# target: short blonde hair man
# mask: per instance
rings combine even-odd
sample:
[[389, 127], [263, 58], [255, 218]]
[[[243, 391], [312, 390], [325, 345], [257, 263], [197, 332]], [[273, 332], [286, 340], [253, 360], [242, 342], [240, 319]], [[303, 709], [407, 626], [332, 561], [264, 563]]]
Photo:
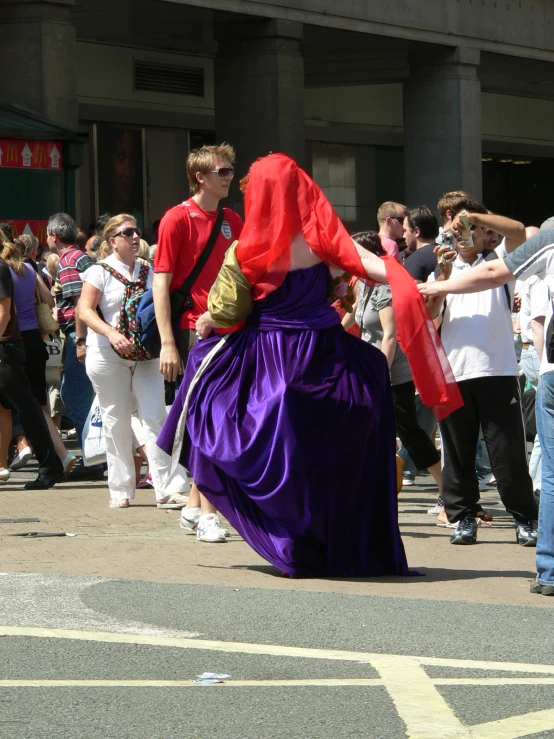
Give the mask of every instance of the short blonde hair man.
[[190, 152], [187, 158], [186, 165], [187, 174], [190, 187], [191, 195], [195, 195], [201, 187], [197, 177], [198, 174], [207, 175], [213, 170], [214, 165], [216, 159], [222, 159], [227, 160], [230, 164], [234, 164], [236, 156], [234, 148], [230, 144], [224, 143], [219, 145], [209, 145], [203, 146]]

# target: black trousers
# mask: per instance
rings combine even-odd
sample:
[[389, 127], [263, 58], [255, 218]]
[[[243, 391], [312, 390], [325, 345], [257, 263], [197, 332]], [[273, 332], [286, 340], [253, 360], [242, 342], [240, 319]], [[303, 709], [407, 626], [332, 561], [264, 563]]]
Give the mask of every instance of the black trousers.
[[55, 451], [42, 409], [33, 395], [29, 382], [25, 374], [25, 356], [22, 342], [0, 342], [0, 404], [16, 412], [27, 437], [33, 448], [38, 461], [40, 474], [47, 475], [55, 474], [63, 471], [63, 465]]
[[445, 511], [450, 522], [458, 522], [468, 513], [476, 513], [479, 509], [479, 487], [475, 467], [475, 454], [480, 424], [487, 445], [493, 473], [496, 478], [499, 495], [508, 512], [518, 519], [537, 520], [538, 510], [533, 495], [532, 482], [528, 472], [525, 435], [520, 400], [518, 378], [495, 376], [465, 380], [458, 383], [465, 405], [440, 422], [444, 463], [442, 476]]
[[427, 469], [440, 461], [441, 457], [430, 438], [419, 425], [417, 415], [415, 396], [415, 387], [413, 381], [392, 386], [392, 390], [396, 430], [397, 435], [408, 452], [417, 469]]

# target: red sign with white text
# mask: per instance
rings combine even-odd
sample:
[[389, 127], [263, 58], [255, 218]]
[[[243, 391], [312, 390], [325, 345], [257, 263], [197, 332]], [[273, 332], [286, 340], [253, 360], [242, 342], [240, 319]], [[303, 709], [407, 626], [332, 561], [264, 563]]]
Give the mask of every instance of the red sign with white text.
[[30, 233], [36, 236], [41, 244], [46, 245], [47, 239], [47, 234], [46, 229], [48, 221], [46, 220], [17, 220], [0, 217], [0, 222], [9, 223], [12, 229], [13, 237], [16, 238], [24, 233]]
[[63, 167], [61, 142], [47, 141], [30, 141], [14, 139], [0, 139], [0, 168], [13, 168], [59, 170]]

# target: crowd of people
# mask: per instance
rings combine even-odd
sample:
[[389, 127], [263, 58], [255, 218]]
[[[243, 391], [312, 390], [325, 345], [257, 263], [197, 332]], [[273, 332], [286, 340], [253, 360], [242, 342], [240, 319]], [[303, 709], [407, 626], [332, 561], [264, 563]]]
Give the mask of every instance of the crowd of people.
[[[548, 453], [554, 356], [548, 275], [554, 247], [554, 224], [551, 219], [538, 229], [492, 212], [466, 191], [447, 192], [437, 203], [411, 207], [387, 201], [377, 209], [377, 229], [349, 235], [317, 185], [287, 156], [276, 154], [257, 160], [240, 184], [245, 197], [245, 220], [221, 204], [233, 182], [235, 153], [229, 144], [193, 150], [186, 161], [191, 197], [167, 212], [145, 242], [133, 214], [104, 214], [87, 236], [67, 213], [53, 214], [47, 225], [47, 246], [30, 236], [13, 237], [7, 224], [0, 224], [0, 481], [36, 455], [40, 474], [27, 488], [48, 488], [62, 479], [103, 477], [106, 464], [87, 466], [66, 449], [60, 434], [60, 418], [71, 418], [80, 448], [93, 402], [101, 408], [111, 508], [128, 508], [138, 486], [153, 488], [157, 506], [181, 509], [180, 526], [203, 542], [224, 543], [228, 536], [217, 513], [221, 512], [257, 552], [289, 576], [408, 574], [408, 568], [398, 528], [397, 488], [411, 485], [418, 470], [427, 470], [437, 485], [437, 502], [428, 512], [451, 531], [451, 544], [473, 544], [494, 516], [481, 505], [479, 493], [494, 486], [513, 521], [517, 544], [537, 547], [537, 594], [554, 595], [554, 467]], [[152, 291], [160, 349], [154, 353], [141, 344], [137, 307], [146, 292]], [[51, 306], [57, 330], [46, 336], [38, 322], [37, 302]], [[536, 396], [538, 433], [532, 432], [535, 405], [523, 415], [522, 396]], [[53, 368], [47, 346], [56, 341], [63, 347], [63, 361]]]

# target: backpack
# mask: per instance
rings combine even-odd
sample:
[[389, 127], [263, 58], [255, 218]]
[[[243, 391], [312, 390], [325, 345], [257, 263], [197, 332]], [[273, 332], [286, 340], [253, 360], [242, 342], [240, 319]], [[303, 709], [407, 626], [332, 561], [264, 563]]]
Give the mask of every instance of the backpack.
[[125, 278], [122, 274], [106, 263], [99, 263], [101, 267], [126, 287], [122, 301], [118, 323], [116, 329], [127, 338], [131, 340], [136, 347], [132, 357], [126, 356], [113, 349], [122, 359], [132, 359], [136, 361], [144, 361], [154, 358], [141, 342], [141, 334], [137, 319], [137, 309], [140, 301], [147, 289], [147, 284], [150, 268], [146, 265], [142, 265], [136, 282], [132, 282]]
[[[171, 326], [177, 347], [178, 344], [180, 320], [183, 313], [194, 309], [194, 303], [190, 291], [209, 258], [212, 252], [220, 232], [225, 210], [220, 207], [218, 211], [218, 215], [206, 244], [190, 274], [179, 288], [170, 293]], [[136, 313], [136, 319], [138, 326], [139, 342], [148, 352], [152, 358], [159, 358], [161, 349], [161, 341], [156, 319], [153, 294], [153, 290], [149, 289], [141, 296]]]

